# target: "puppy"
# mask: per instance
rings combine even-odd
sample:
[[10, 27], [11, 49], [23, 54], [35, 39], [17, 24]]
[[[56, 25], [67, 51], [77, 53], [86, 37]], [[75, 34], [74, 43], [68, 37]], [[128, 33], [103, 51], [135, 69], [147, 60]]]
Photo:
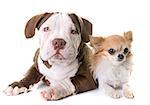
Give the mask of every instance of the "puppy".
[[26, 23], [25, 32], [25, 37], [27, 38], [31, 38], [35, 36], [36, 34], [39, 38], [39, 47], [34, 57], [33, 64], [26, 74], [21, 80], [11, 83], [4, 91], [5, 94], [11, 96], [18, 95], [30, 91], [30, 88], [41, 81], [44, 81], [48, 87], [48, 88], [41, 92], [41, 96], [46, 100], [58, 100], [69, 96], [75, 94], [84, 92], [90, 90], [97, 88], [95, 82], [90, 72], [88, 56], [88, 48], [85, 44], [90, 41], [88, 35], [92, 35], [92, 23], [84, 18], [80, 17], [73, 13], [69, 13], [53, 12], [48, 13], [46, 12], [47, 13], [38, 14], [34, 16]]
[[114, 35], [105, 38], [101, 37], [90, 37], [90, 42], [95, 51], [92, 55], [91, 58], [92, 67], [92, 71], [94, 78], [98, 80], [99, 89], [101, 90], [113, 98], [119, 98], [123, 96], [123, 95], [127, 98], [131, 99], [134, 98], [133, 92], [131, 90], [128, 83], [130, 75], [131, 75], [132, 67], [131, 69], [132, 64], [131, 60], [132, 56], [131, 51], [132, 33], [131, 31], [124, 33], [124, 36]]

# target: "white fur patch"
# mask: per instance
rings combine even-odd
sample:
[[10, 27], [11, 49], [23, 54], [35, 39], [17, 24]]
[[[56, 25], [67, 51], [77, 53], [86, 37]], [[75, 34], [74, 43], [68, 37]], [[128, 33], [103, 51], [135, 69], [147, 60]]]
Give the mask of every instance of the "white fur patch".
[[77, 71], [79, 66], [78, 61], [77, 59], [69, 65], [65, 66], [59, 65], [55, 64], [57, 65], [53, 64], [51, 68], [47, 68], [43, 63], [43, 62], [40, 57], [39, 55], [38, 60], [38, 62], [39, 72], [43, 74], [43, 75], [47, 77], [45, 78], [52, 82], [55, 81], [53, 82], [57, 81], [61, 81], [61, 80], [75, 76], [75, 74]]
[[106, 59], [104, 58], [99, 60], [102, 60], [97, 64], [98, 66], [97, 65], [95, 72], [94, 70], [94, 75], [95, 79], [97, 78], [99, 82], [99, 88], [101, 89], [106, 87], [103, 87], [103, 83], [108, 84], [114, 87], [118, 87], [123, 85], [123, 84], [127, 83], [131, 72], [130, 68], [131, 64], [129, 61], [126, 61], [119, 65], [114, 65], [110, 63], [111, 62]]
[[3, 92], [7, 95], [10, 96], [12, 96], [17, 95], [21, 93], [27, 93], [27, 90], [29, 90], [25, 87], [18, 88], [17, 86], [13, 88], [10, 86]]
[[41, 95], [44, 99], [49, 100], [55, 100], [65, 97], [74, 93], [75, 89], [74, 85], [73, 85], [69, 79], [64, 79], [66, 80], [63, 80], [59, 82], [54, 86], [50, 86], [48, 89], [41, 92]]
[[71, 82], [70, 78], [74, 76], [75, 76], [75, 75], [77, 71], [79, 66], [78, 61], [77, 59], [69, 65], [67, 66], [55, 65], [53, 64], [51, 68], [47, 68], [43, 63], [43, 62], [39, 56], [38, 61], [39, 72], [43, 74], [47, 80], [49, 80], [51, 86], [54, 87], [58, 88], [58, 87], [62, 88], [61, 87], [68, 93], [66, 96], [71, 94], [74, 93], [75, 89], [74, 85]]

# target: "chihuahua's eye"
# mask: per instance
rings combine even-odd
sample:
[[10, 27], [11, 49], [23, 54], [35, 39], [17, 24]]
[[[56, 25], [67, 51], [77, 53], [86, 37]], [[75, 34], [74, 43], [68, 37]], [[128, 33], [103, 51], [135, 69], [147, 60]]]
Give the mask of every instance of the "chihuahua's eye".
[[71, 30], [71, 34], [78, 34], [77, 30]]
[[111, 48], [108, 50], [109, 54], [113, 55], [116, 51], [115, 49]]
[[125, 48], [124, 50], [124, 54], [128, 53], [128, 48]]
[[46, 27], [42, 30], [45, 32], [49, 31], [50, 30], [49, 27]]

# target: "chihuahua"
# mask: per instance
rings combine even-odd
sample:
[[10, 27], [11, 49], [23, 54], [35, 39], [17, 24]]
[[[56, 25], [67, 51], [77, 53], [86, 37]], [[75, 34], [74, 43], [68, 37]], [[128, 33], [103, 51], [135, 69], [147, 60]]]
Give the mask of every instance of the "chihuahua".
[[129, 31], [124, 33], [124, 36], [116, 35], [109, 36], [104, 38], [105, 37], [90, 37], [90, 43], [93, 48], [94, 48], [94, 52], [91, 56], [91, 68], [93, 75], [93, 76], [98, 82], [98, 86], [100, 90], [101, 90], [113, 98], [120, 98], [124, 95], [126, 98], [133, 99], [134, 97], [134, 95], [128, 84], [129, 78], [131, 74], [132, 70], [132, 62], [131, 60], [132, 56], [131, 51], [132, 33], [133, 32]]

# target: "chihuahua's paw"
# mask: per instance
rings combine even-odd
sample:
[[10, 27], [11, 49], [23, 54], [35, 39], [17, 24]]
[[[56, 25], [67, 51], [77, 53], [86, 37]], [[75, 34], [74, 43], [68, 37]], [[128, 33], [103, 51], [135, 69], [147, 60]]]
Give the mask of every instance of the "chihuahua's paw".
[[4, 93], [9, 96], [14, 96], [22, 93], [26, 93], [28, 89], [26, 87], [22, 87], [20, 88], [17, 86], [13, 88], [13, 87], [10, 86], [4, 90]]
[[50, 87], [50, 88], [46, 90], [41, 92], [41, 96], [46, 100], [48, 101], [49, 100], [56, 100], [66, 97], [67, 95], [65, 91], [66, 90], [61, 89], [63, 88], [58, 88]]
[[129, 99], [133, 99], [134, 97], [134, 95], [132, 91], [130, 90], [126, 90], [123, 92], [125, 97]]
[[117, 90], [112, 91], [109, 95], [113, 98], [116, 99], [118, 99], [122, 97], [122, 96], [121, 92]]

